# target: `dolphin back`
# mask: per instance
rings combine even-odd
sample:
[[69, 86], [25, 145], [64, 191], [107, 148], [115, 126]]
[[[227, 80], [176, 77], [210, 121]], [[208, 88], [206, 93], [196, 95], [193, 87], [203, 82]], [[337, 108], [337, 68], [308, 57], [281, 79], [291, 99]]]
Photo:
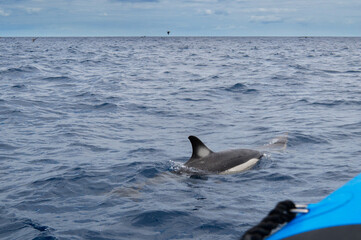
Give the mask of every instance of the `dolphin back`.
[[257, 161], [262, 158], [263, 154], [255, 150], [247, 149], [233, 149], [235, 150], [230, 150], [219, 152], [213, 153], [205, 157], [196, 159], [191, 159], [185, 164], [186, 166], [202, 170], [207, 172], [214, 173], [222, 173], [226, 171], [246, 163], [253, 159]]
[[248, 162], [250, 160], [256, 160], [255, 162], [262, 158], [263, 154], [258, 151], [254, 150], [246, 149], [237, 149], [219, 152], [214, 152], [209, 149], [201, 140], [194, 136], [189, 136], [189, 139], [192, 145], [193, 151], [191, 158], [187, 161], [184, 165], [188, 167], [197, 169], [211, 173], [221, 173], [233, 168], [241, 165]]

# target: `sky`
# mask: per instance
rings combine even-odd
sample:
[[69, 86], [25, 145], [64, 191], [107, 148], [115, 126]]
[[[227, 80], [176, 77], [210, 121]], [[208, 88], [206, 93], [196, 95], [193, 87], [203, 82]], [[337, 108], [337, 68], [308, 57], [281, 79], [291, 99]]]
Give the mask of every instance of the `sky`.
[[0, 36], [118, 36], [165, 36], [169, 30], [171, 36], [361, 36], [361, 0], [0, 0]]

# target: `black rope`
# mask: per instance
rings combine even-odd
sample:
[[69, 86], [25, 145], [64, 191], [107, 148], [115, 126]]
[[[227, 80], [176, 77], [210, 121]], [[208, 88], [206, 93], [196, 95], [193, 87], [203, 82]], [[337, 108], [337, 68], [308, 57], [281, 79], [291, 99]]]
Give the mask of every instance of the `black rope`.
[[278, 203], [274, 209], [270, 211], [268, 215], [257, 225], [247, 230], [240, 240], [262, 240], [271, 233], [272, 230], [276, 229], [279, 225], [284, 223], [289, 222], [297, 215], [289, 210], [296, 208], [294, 203], [290, 200], [286, 200]]

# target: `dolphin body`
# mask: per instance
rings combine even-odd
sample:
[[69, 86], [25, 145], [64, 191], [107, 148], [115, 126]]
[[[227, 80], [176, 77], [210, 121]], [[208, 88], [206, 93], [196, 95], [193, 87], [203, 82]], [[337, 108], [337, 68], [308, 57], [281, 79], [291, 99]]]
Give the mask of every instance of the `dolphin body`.
[[[193, 151], [191, 158], [184, 164], [170, 172], [177, 174], [184, 174], [182, 173], [190, 174], [192, 178], [206, 179], [206, 175], [211, 174], [231, 174], [241, 172], [251, 168], [263, 157], [263, 153], [259, 151], [247, 149], [236, 149], [217, 152], [212, 151], [200, 140], [194, 136], [188, 136], [189, 139], [192, 145]], [[140, 196], [140, 192], [147, 184], [155, 184], [163, 182], [168, 182], [171, 175], [165, 172], [153, 178], [151, 178], [147, 181], [143, 183], [137, 183], [132, 186], [117, 188], [112, 190], [111, 194], [116, 194], [122, 196], [129, 197], [137, 201]], [[280, 151], [285, 150], [287, 146], [287, 132], [283, 135], [272, 139], [270, 143], [257, 148], [263, 151], [271, 150]]]
[[193, 152], [191, 158], [183, 165], [188, 168], [201, 171], [205, 173], [218, 174], [230, 174], [240, 172], [247, 170], [251, 168], [263, 157], [263, 153], [255, 150], [245, 149], [237, 149], [229, 150], [218, 152], [214, 152], [209, 149], [201, 140], [194, 136], [189, 136], [188, 138], [192, 144]]

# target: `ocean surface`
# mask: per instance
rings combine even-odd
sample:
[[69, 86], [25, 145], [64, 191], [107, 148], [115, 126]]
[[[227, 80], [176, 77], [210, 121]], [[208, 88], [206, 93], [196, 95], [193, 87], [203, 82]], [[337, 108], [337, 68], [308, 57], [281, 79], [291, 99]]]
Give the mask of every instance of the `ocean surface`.
[[[32, 38], [0, 38], [0, 239], [5, 240], [70, 240], [155, 239], [239, 239], [246, 230], [260, 221], [278, 202], [288, 199], [304, 204], [317, 202], [361, 172], [361, 38], [290, 38], [154, 37], [130, 38], [38, 38], [33, 43]], [[288, 132], [288, 145], [285, 151], [269, 151], [253, 169], [233, 175], [210, 175], [198, 178], [172, 172], [188, 160], [192, 152], [189, 135], [196, 135], [213, 151], [240, 148], [256, 148], [269, 143], [274, 138]]]

